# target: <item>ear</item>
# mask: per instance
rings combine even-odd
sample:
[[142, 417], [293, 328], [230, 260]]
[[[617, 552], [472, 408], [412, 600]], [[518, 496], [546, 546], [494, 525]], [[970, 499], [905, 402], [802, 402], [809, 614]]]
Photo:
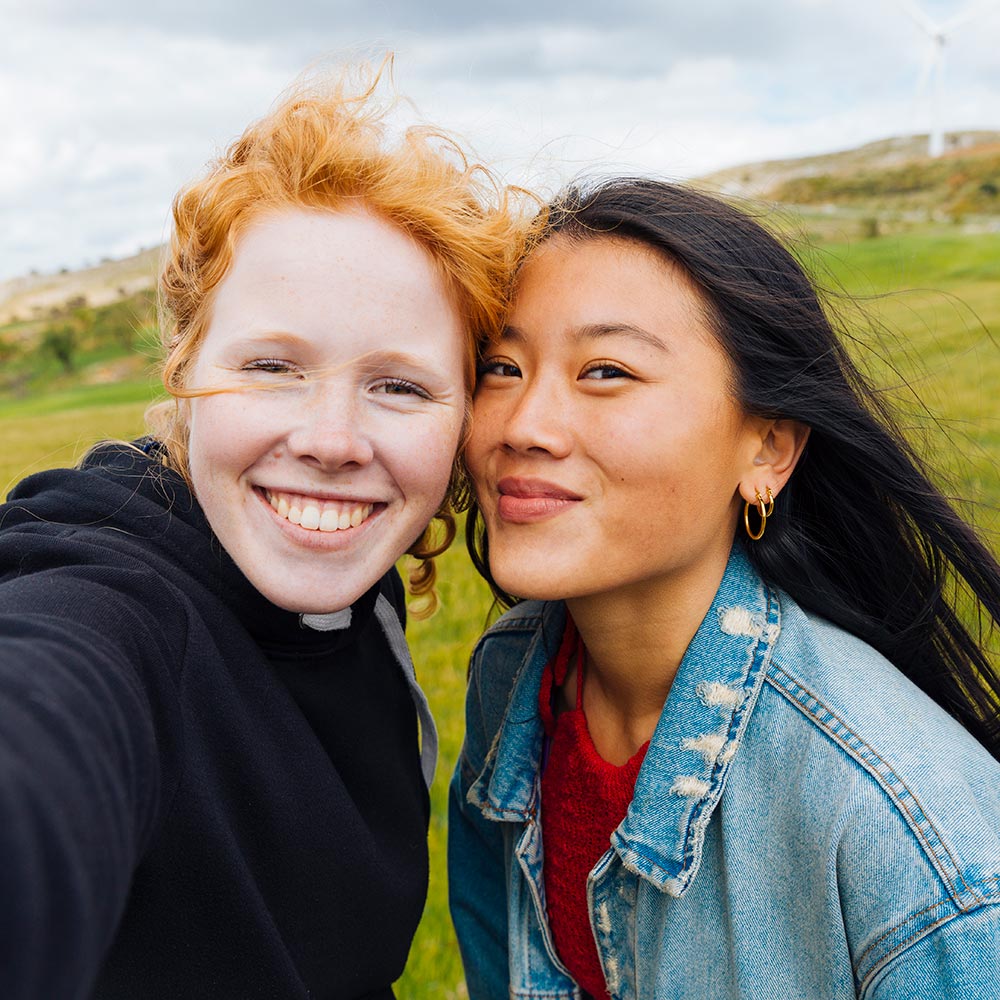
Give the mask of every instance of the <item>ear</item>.
[[805, 447], [810, 431], [807, 425], [791, 419], [778, 419], [765, 422], [761, 428], [758, 453], [753, 457], [752, 466], [740, 480], [740, 493], [745, 501], [753, 503], [757, 496], [765, 497], [768, 489], [775, 498], [790, 478]]

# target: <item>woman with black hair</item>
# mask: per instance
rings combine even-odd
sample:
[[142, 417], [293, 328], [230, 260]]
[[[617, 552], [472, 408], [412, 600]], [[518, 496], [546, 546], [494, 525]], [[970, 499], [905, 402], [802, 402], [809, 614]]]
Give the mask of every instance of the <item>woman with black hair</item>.
[[807, 275], [778, 241], [748, 216], [717, 199], [665, 182], [625, 179], [570, 192], [548, 210], [521, 268], [507, 329], [483, 352], [467, 459], [479, 499], [468, 525], [478, 567], [511, 610], [484, 636], [472, 658], [465, 743], [451, 788], [451, 902], [472, 997], [813, 998], [1000, 997], [1000, 679], [979, 637], [1000, 619], [1000, 565], [937, 488], [836, 336]]

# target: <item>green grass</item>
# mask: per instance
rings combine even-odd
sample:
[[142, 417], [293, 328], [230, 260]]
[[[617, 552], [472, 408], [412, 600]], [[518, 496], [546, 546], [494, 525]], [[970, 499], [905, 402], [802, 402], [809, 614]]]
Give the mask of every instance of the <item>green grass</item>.
[[855, 354], [864, 370], [891, 395], [902, 425], [933, 468], [940, 471], [940, 485], [960, 502], [1000, 550], [1000, 240], [1000, 234], [959, 237], [911, 236], [826, 245], [810, 257], [814, 272], [825, 286], [843, 290], [855, 297], [854, 303], [833, 298], [832, 307], [855, 337]]
[[115, 385], [80, 387], [28, 400], [0, 402], [0, 439], [3, 443], [0, 459], [0, 490], [4, 496], [14, 484], [32, 472], [74, 464], [91, 445], [102, 438], [131, 439], [143, 433], [143, 414], [147, 405], [157, 394], [153, 385], [145, 382]]
[[466, 667], [474, 644], [485, 623], [491, 600], [487, 587], [473, 570], [461, 544], [457, 542], [439, 561], [439, 610], [429, 621], [410, 621], [407, 631], [418, 675], [438, 724], [440, 743], [440, 761], [431, 796], [432, 816], [429, 842], [431, 862], [430, 890], [427, 905], [405, 973], [396, 991], [401, 1000], [414, 998], [448, 1000], [467, 996], [455, 939], [447, 907], [446, 828], [448, 782], [461, 746], [464, 726], [464, 694]]
[[[924, 454], [944, 471], [954, 495], [970, 501], [980, 523], [1000, 550], [1000, 346], [1000, 235], [971, 237], [915, 235], [827, 245], [807, 256], [823, 283], [861, 296], [875, 323], [863, 320], [854, 309], [842, 307], [862, 364], [893, 393], [905, 423]], [[402, 1000], [466, 997], [457, 950], [447, 912], [445, 858], [447, 784], [461, 744], [465, 669], [468, 656], [486, 618], [490, 602], [485, 586], [477, 578], [459, 544], [440, 559], [441, 610], [427, 622], [411, 621], [408, 632], [417, 669], [440, 727], [441, 757], [432, 794], [430, 895], [406, 972], [396, 991]], [[157, 388], [140, 381], [114, 386], [78, 388], [25, 401], [0, 401], [0, 487], [32, 471], [71, 462], [98, 438], [135, 436], [142, 431], [142, 412]], [[886, 295], [901, 288], [924, 290]]]

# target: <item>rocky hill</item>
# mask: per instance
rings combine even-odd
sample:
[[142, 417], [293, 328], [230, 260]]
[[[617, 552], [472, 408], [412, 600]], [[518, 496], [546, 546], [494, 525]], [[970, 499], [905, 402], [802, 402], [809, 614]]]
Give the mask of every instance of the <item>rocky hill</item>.
[[756, 162], [723, 169], [700, 178], [701, 182], [722, 192], [741, 197], [771, 197], [793, 182], [810, 180], [823, 177], [844, 179], [861, 175], [877, 175], [909, 168], [917, 174], [950, 173], [956, 163], [968, 160], [992, 159], [1000, 156], [1000, 131], [969, 131], [946, 134], [946, 152], [936, 160], [927, 157], [927, 135], [888, 138], [854, 148], [822, 155]]
[[21, 321], [45, 319], [73, 304], [100, 307], [154, 287], [162, 248], [153, 248], [120, 260], [107, 261], [95, 266], [75, 271], [65, 271], [55, 274], [32, 274], [0, 282], [0, 325]]
[[[934, 160], [927, 157], [927, 136], [893, 137], [856, 148], [822, 155], [745, 164], [721, 170], [696, 180], [700, 185], [727, 195], [767, 200], [852, 218], [863, 218], [869, 225], [868, 233], [893, 231], [904, 219], [908, 224], [934, 221], [951, 222], [974, 219], [990, 228], [1000, 228], [1000, 131], [970, 131], [947, 134], [945, 155]], [[111, 261], [83, 270], [52, 275], [32, 275], [0, 283], [0, 326], [17, 321], [42, 320], [76, 303], [96, 308], [154, 286], [161, 250], [155, 248], [123, 260]]]

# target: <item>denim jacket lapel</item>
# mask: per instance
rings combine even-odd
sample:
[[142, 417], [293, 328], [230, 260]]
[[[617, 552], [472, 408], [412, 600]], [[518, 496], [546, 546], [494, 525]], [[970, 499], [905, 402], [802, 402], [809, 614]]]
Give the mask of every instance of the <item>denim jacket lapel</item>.
[[[672, 895], [682, 896], [699, 868], [705, 829], [723, 792], [727, 775], [758, 694], [780, 626], [778, 595], [762, 582], [737, 543], [711, 607], [684, 656], [637, 780], [634, 797], [626, 818], [612, 837], [612, 845], [625, 867]], [[563, 604], [530, 602], [517, 606], [498, 624], [501, 629], [531, 629], [533, 633], [513, 684], [504, 720], [490, 749], [482, 772], [470, 789], [467, 798], [492, 820], [522, 821], [535, 816], [543, 731], [536, 704], [544, 664], [556, 651], [566, 617]]]
[[633, 801], [626, 817], [611, 840], [624, 866], [673, 896], [682, 896], [699, 870], [706, 827], [724, 791], [726, 779], [759, 692], [780, 627], [780, 611], [777, 595], [760, 580], [737, 542], [711, 608], [684, 655], [637, 780]]
[[549, 603], [526, 602], [513, 608], [491, 631], [532, 627], [533, 634], [515, 678], [502, 724], [487, 755], [482, 773], [469, 789], [467, 801], [478, 806], [486, 818], [503, 821], [524, 820], [535, 815], [537, 808], [537, 783], [544, 732], [538, 710], [538, 695], [544, 666], [557, 650], [565, 622], [565, 607], [561, 602]]

